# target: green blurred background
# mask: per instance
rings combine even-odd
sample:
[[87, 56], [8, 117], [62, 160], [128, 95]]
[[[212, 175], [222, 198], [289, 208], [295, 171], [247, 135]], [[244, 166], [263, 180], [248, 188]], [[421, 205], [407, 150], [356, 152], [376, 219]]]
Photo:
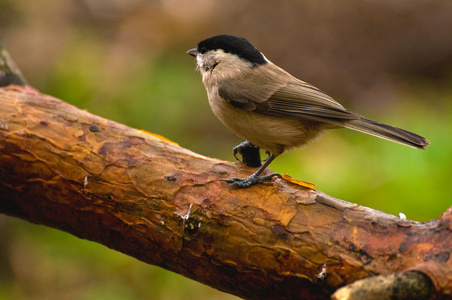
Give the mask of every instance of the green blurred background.
[[[402, 1], [345, 0], [341, 1], [199, 0], [124, 1], [80, 0], [0, 0], [0, 37], [31, 85], [39, 90], [106, 118], [162, 135], [197, 153], [232, 161], [231, 148], [241, 141], [219, 123], [210, 111], [200, 76], [195, 70], [195, 60], [184, 53], [202, 39], [216, 34], [227, 33], [246, 37], [271, 60], [296, 76], [317, 86], [350, 109], [367, 117], [418, 133], [432, 141], [426, 151], [420, 151], [347, 130], [331, 131], [307, 147], [282, 155], [270, 166], [274, 171], [286, 173], [297, 179], [315, 183], [321, 192], [395, 215], [402, 212], [410, 219], [424, 222], [436, 218], [450, 206], [450, 180], [452, 176], [452, 38], [452, 1]], [[170, 272], [143, 263], [97, 244], [79, 239], [63, 232], [0, 215], [0, 299], [231, 299], [235, 298]]]

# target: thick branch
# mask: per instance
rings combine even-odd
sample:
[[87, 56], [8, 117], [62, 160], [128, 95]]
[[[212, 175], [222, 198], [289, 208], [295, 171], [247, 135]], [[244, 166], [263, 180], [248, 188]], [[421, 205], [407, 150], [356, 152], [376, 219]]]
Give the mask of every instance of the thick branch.
[[422, 272], [433, 282], [433, 292], [440, 296], [451, 295], [452, 283], [450, 252], [452, 247], [450, 210], [437, 220], [426, 223], [403, 220], [374, 210], [335, 199], [316, 191], [303, 188], [278, 179], [271, 183], [240, 190], [229, 190], [229, 185], [219, 180], [231, 176], [247, 176], [254, 170], [239, 163], [231, 163], [201, 156], [157, 137], [90, 114], [49, 96], [43, 95], [30, 88], [12, 86], [0, 90], [0, 212], [63, 230], [85, 239], [95, 241], [149, 263], [163, 267], [214, 287], [247, 298], [324, 299], [337, 288], [366, 277], [409, 270]]

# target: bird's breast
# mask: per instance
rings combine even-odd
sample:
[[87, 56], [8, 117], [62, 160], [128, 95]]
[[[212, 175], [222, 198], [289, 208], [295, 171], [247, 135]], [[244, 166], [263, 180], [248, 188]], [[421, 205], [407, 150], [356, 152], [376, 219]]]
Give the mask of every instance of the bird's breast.
[[302, 120], [294, 118], [265, 115], [251, 111], [246, 111], [235, 107], [219, 96], [216, 88], [208, 89], [208, 97], [210, 106], [215, 116], [227, 127], [240, 137], [265, 150], [277, 155], [288, 149], [301, 146], [317, 136], [321, 131], [321, 125], [316, 122], [308, 120]]

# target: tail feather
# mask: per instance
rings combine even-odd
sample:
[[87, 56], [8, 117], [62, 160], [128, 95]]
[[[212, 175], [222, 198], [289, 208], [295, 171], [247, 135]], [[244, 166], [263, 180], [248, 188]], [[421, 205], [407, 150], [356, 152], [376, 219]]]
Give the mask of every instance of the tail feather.
[[408, 131], [395, 127], [380, 123], [370, 120], [362, 118], [363, 119], [358, 119], [349, 121], [344, 124], [344, 127], [358, 131], [388, 140], [412, 147], [418, 149], [423, 149], [430, 144], [428, 140], [418, 135]]

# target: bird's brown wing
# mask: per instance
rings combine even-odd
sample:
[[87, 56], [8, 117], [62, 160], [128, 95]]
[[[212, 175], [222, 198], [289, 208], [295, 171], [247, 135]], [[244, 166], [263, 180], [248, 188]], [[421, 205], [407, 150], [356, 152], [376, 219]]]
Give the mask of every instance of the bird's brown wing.
[[283, 84], [277, 82], [267, 81], [263, 84], [258, 82], [256, 76], [249, 75], [251, 76], [245, 76], [238, 78], [233, 78], [222, 81], [218, 86], [218, 95], [235, 107], [248, 111], [252, 111], [256, 110], [257, 106], [269, 99], [273, 93], [283, 86]]
[[341, 123], [341, 121], [356, 119], [361, 118], [361, 116], [345, 109], [344, 107], [330, 97], [314, 87], [302, 81], [288, 84], [275, 91], [267, 100], [257, 105], [255, 111], [265, 114], [278, 114], [296, 117], [313, 119], [326, 122]]
[[[361, 118], [361, 116], [347, 110], [337, 102], [312, 85], [299, 80], [282, 70], [284, 73], [273, 76], [262, 76], [262, 74], [250, 73], [242, 78], [237, 78], [226, 80], [220, 83], [218, 87], [219, 95], [234, 106], [241, 109], [247, 110], [269, 115], [311, 119], [317, 121], [335, 123], [340, 124], [347, 120], [357, 119]], [[274, 81], [276, 77], [280, 81]], [[281, 79], [281, 75], [285, 77]]]

